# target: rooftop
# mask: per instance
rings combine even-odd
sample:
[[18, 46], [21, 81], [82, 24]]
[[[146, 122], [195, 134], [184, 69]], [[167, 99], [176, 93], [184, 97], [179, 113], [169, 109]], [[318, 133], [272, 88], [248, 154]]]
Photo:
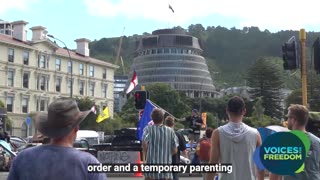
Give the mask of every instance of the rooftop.
[[[39, 43], [44, 42], [48, 43], [56, 47], [55, 52], [56, 55], [64, 57], [69, 58], [68, 51], [65, 49], [60, 47], [50, 40], [48, 39], [43, 39], [45, 40], [35, 42], [31, 41], [27, 41], [25, 42], [15, 39], [12, 37], [8, 35], [0, 34], [0, 43], [3, 43], [18, 46], [26, 48], [31, 49], [37, 50], [37, 48], [33, 46], [35, 43]], [[69, 50], [71, 58], [74, 59], [76, 59], [83, 62], [91, 63], [100, 65], [105, 66], [112, 68], [119, 68], [119, 66], [97, 59], [91, 57], [87, 57], [79, 54], [72, 50]]]

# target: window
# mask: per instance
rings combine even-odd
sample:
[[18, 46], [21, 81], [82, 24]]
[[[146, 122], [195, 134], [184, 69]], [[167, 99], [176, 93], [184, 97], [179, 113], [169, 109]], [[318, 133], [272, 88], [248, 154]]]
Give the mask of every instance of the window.
[[103, 79], [107, 79], [107, 69], [105, 69], [102, 76]]
[[56, 92], [61, 92], [61, 78], [59, 77], [57, 78], [56, 79]]
[[14, 101], [13, 97], [7, 97], [7, 102], [6, 100], [7, 108], [7, 112], [13, 112], [13, 99]]
[[45, 69], [46, 67], [46, 61], [45, 63], [46, 59], [45, 61], [45, 55], [39, 55], [38, 63], [39, 61], [38, 67], [41, 68]]
[[40, 99], [40, 111], [45, 111], [46, 107], [46, 101], [42, 99], [41, 101]]
[[90, 96], [94, 96], [94, 88], [95, 84], [94, 83], [90, 83], [89, 87], [90, 95]]
[[28, 113], [28, 98], [23, 98], [22, 101], [22, 113]]
[[10, 48], [8, 50], [8, 62], [14, 62], [14, 49]]
[[84, 95], [84, 81], [80, 81], [79, 86], [79, 93], [80, 95]]
[[68, 93], [70, 94], [71, 93], [72, 79], [70, 78], [69, 77], [67, 86], [68, 88]]
[[8, 86], [13, 87], [14, 85], [14, 70], [9, 70], [8, 73]]
[[105, 83], [102, 87], [102, 96], [103, 98], [107, 98], [107, 86]]
[[23, 54], [23, 63], [24, 65], [28, 65], [29, 63], [29, 51], [24, 51]]
[[162, 54], [163, 53], [163, 49], [158, 49], [157, 52], [157, 54]]
[[92, 65], [90, 65], [89, 70], [89, 75], [90, 77], [94, 77], [94, 66]]
[[177, 51], [174, 47], [172, 50], [171, 48], [171, 53], [174, 54], [178, 53], [177, 52]]
[[152, 54], [156, 54], [157, 52], [157, 50], [156, 49], [152, 49]]
[[84, 75], [84, 64], [79, 64], [79, 71], [80, 75]]
[[29, 73], [25, 72], [23, 75], [23, 88], [29, 88]]
[[40, 90], [45, 90], [46, 84], [46, 80], [45, 76], [41, 76], [40, 79]]
[[68, 61], [68, 73], [72, 73], [72, 62], [70, 61]]
[[164, 53], [169, 53], [169, 49], [167, 48], [165, 48], [164, 51]]
[[187, 54], [188, 53], [187, 49], [183, 49], [183, 54]]
[[61, 59], [56, 59], [56, 70], [59, 71], [61, 70]]

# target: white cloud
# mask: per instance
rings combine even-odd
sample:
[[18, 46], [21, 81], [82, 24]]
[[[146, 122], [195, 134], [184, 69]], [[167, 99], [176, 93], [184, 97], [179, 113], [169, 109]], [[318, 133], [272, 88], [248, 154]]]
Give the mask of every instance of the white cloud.
[[12, 10], [16, 10], [27, 11], [28, 9], [31, 5], [32, 4], [38, 0], [0, 0], [0, 15], [4, 14], [11, 11]]
[[[120, 0], [116, 1], [106, 0], [84, 0], [90, 14], [94, 16], [109, 17], [123, 16], [129, 18], [141, 18], [163, 22], [172, 22], [178, 24], [188, 23], [194, 18], [199, 18], [214, 15], [224, 16], [230, 18], [236, 18], [241, 26], [257, 26], [261, 29], [299, 29], [308, 26], [320, 26], [320, 17], [318, 14], [317, 0], [305, 0], [304, 2], [292, 0], [196, 0]], [[167, 4], [171, 4], [176, 13], [172, 14]], [[211, 23], [215, 26], [215, 21]]]

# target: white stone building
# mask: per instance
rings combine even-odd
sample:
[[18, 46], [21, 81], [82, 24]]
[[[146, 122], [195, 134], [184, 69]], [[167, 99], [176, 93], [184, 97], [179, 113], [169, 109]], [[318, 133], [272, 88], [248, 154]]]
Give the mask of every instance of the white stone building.
[[[84, 38], [75, 40], [77, 44], [76, 51], [70, 51], [70, 58], [67, 50], [58, 46], [58, 45], [48, 38], [46, 28], [41, 26], [32, 27], [32, 39], [27, 41], [26, 32], [26, 26], [28, 23], [24, 21], [17, 21], [12, 23], [13, 29], [13, 36], [0, 34], [0, 99], [5, 105], [7, 109], [7, 113], [13, 123], [12, 135], [27, 137], [27, 128], [26, 119], [31, 112], [40, 111], [46, 111], [49, 104], [55, 99], [59, 97], [80, 96], [80, 97], [87, 96], [94, 100], [96, 104], [102, 107], [107, 105], [109, 107], [110, 115], [113, 118], [113, 109], [114, 99], [113, 95], [114, 77], [114, 71], [119, 66], [90, 57], [88, 45], [90, 41]], [[35, 130], [34, 125], [30, 124], [28, 136], [34, 135]]]

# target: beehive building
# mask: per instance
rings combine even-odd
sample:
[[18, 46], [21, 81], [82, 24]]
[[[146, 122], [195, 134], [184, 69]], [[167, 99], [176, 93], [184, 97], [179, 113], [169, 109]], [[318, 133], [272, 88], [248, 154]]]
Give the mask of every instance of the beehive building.
[[136, 43], [136, 54], [132, 68], [137, 72], [139, 83], [139, 85], [147, 85], [153, 83], [160, 82], [169, 84], [174, 89], [185, 92], [188, 97], [214, 97], [216, 90], [206, 63], [206, 59], [201, 55], [203, 51], [201, 44], [197, 38], [189, 35], [183, 29], [161, 29], [159, 30], [153, 31], [152, 35], [146, 36], [140, 39]]

